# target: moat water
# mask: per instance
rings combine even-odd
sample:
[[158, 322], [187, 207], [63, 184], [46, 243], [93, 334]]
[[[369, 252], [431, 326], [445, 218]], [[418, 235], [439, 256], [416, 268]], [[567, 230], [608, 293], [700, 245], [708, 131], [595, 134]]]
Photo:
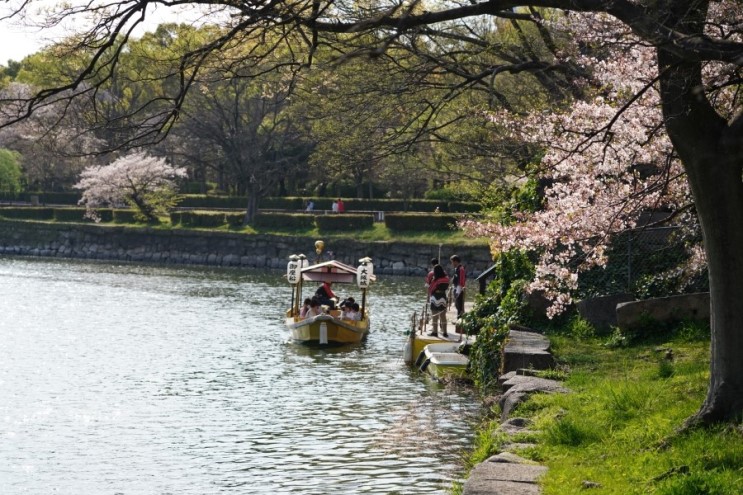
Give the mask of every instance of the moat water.
[[461, 475], [461, 454], [469, 447], [478, 407], [472, 393], [466, 388], [441, 386], [408, 369], [401, 359], [403, 336], [412, 312], [423, 306], [422, 279], [383, 277], [371, 290], [372, 333], [364, 344], [352, 348], [312, 349], [288, 343], [282, 316], [292, 294], [281, 273], [199, 269], [0, 257], [0, 491], [3, 495], [168, 494], [444, 494]]

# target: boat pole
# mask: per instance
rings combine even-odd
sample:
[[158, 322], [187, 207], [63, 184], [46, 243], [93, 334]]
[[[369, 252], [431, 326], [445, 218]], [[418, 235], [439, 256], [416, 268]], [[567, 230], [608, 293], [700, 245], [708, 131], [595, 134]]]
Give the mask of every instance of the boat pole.
[[361, 318], [363, 321], [365, 312], [366, 304], [366, 299], [367, 289], [363, 287], [362, 292], [362, 299], [361, 314]]
[[299, 266], [299, 275], [296, 288], [295, 311], [298, 316], [299, 314], [299, 307], [301, 303], [302, 299], [302, 292], [303, 280], [302, 269], [308, 265], [307, 257], [303, 254], [298, 254]]

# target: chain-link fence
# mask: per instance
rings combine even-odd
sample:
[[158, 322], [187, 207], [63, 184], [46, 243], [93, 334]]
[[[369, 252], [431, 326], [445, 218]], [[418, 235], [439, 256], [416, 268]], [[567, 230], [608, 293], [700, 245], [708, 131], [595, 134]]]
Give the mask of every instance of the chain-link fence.
[[689, 256], [688, 251], [690, 240], [683, 237], [680, 227], [669, 227], [645, 228], [624, 232], [614, 238], [607, 253], [609, 262], [605, 268], [596, 268], [581, 274], [579, 278], [579, 295], [584, 298], [624, 293], [631, 294], [639, 298], [656, 297], [709, 290], [706, 270], [702, 273], [688, 275], [683, 267]]

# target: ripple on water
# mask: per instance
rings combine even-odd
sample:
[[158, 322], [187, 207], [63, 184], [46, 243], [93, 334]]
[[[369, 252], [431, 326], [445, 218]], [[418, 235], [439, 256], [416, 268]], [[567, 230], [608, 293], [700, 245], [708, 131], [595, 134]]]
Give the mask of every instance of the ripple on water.
[[[403, 326], [393, 316], [410, 314], [419, 307], [419, 280], [403, 279], [382, 280], [370, 294], [374, 331], [364, 345], [345, 349], [312, 349], [288, 344], [279, 316], [291, 293], [278, 274], [2, 258], [0, 262], [0, 386], [0, 459], [0, 486], [3, 494], [221, 494], [225, 493], [348, 494], [444, 493], [458, 475], [460, 452], [469, 442], [475, 402], [466, 390], [441, 388], [408, 371], [400, 360]], [[382, 313], [394, 303], [394, 312]]]

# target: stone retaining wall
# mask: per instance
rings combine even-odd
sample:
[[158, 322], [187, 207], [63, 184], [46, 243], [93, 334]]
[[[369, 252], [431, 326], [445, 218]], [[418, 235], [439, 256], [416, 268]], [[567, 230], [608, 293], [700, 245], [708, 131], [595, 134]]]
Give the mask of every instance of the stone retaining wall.
[[[314, 262], [314, 238], [267, 235], [250, 235], [226, 232], [207, 232], [184, 229], [163, 230], [146, 227], [68, 224], [8, 220], [0, 222], [0, 255], [35, 256], [124, 261], [256, 268], [285, 269], [290, 255], [304, 253]], [[387, 275], [425, 276], [430, 259], [438, 255], [439, 247], [392, 241], [374, 242], [325, 239], [326, 251], [332, 251], [338, 260], [355, 266], [360, 258], [367, 256], [373, 258], [375, 273]], [[470, 276], [477, 276], [491, 264], [492, 259], [487, 246], [466, 247], [441, 245], [441, 257], [447, 259], [454, 252], [461, 257]]]

